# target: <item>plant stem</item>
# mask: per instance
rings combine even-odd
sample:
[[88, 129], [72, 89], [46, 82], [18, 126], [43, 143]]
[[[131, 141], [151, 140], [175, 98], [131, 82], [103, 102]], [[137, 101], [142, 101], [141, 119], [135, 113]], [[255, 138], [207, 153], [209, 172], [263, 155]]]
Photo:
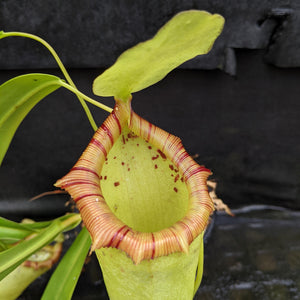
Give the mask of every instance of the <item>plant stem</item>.
[[[41, 38], [35, 35], [22, 32], [2, 32], [4, 31], [0, 32], [0, 38], [15, 36], [24, 37], [32, 39], [39, 42], [47, 48], [50, 52], [56, 61], [67, 81], [72, 87], [76, 89], [76, 87], [70, 76], [56, 52], [52, 47], [51, 45]], [[98, 127], [95, 122], [93, 117], [87, 105], [80, 95], [76, 94], [84, 110], [93, 129], [96, 131]]]

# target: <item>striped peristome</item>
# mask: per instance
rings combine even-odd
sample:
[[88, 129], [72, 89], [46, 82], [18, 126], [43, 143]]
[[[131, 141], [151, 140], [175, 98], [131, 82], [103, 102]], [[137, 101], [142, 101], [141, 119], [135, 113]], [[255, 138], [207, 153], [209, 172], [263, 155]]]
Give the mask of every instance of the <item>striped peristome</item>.
[[[113, 247], [125, 251], [130, 258], [137, 264], [143, 260], [147, 260], [177, 252], [187, 252], [192, 241], [204, 231], [207, 225], [210, 215], [215, 208], [209, 195], [207, 185], [207, 179], [211, 172], [204, 167], [199, 165], [188, 155], [179, 138], [159, 128], [145, 120], [132, 111], [130, 101], [126, 102], [116, 100], [116, 104], [113, 111], [95, 133], [88, 146], [70, 172], [56, 183], [57, 186], [68, 191], [76, 203], [85, 225], [90, 233], [93, 243], [91, 251], [104, 247]], [[101, 171], [109, 152], [125, 127], [157, 148], [160, 153], [172, 162], [178, 169], [187, 187], [189, 198], [189, 207], [185, 216], [180, 220], [171, 226], [155, 232], [140, 232], [122, 222], [111, 210], [104, 199], [100, 183]]]

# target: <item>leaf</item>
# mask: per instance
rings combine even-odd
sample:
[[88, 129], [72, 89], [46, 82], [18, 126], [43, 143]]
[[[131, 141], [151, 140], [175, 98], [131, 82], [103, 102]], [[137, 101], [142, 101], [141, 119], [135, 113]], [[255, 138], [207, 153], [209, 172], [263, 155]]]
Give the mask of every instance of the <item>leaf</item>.
[[34, 231], [27, 228], [18, 223], [8, 220], [4, 218], [0, 217], [0, 242], [12, 243], [24, 238], [30, 234], [34, 232]]
[[[13, 243], [25, 238], [26, 237], [31, 234], [39, 231], [49, 226], [50, 226], [53, 221], [31, 222], [33, 223], [19, 223], [0, 217], [0, 242], [9, 243]], [[61, 223], [62, 222], [77, 214], [68, 214], [63, 216], [56, 219], [57, 221], [58, 219]], [[67, 228], [63, 231], [67, 231], [73, 228], [73, 226], [69, 227], [71, 228]]]
[[132, 92], [136, 92], [156, 83], [162, 79], [171, 71], [186, 61], [191, 59], [198, 55], [207, 54], [210, 50], [215, 40], [221, 32], [223, 27], [224, 21], [223, 17], [217, 14], [212, 15], [204, 11], [191, 10], [179, 13], [163, 26], [153, 38], [145, 42], [139, 44], [123, 53], [118, 59], [115, 64], [95, 79], [93, 89], [95, 94], [101, 96], [114, 96], [118, 99], [127, 100]]
[[0, 291], [1, 299], [9, 300], [16, 299], [20, 299], [19, 297], [26, 288], [36, 279], [44, 273], [48, 271], [51, 267], [49, 263], [49, 266], [35, 269], [35, 268], [25, 266], [21, 265], [12, 272], [10, 274], [0, 281]]
[[11, 272], [31, 255], [46, 245], [53, 241], [56, 236], [60, 233], [60, 227], [58, 222], [53, 222], [51, 226], [50, 226], [44, 231], [40, 233], [32, 239], [23, 241], [14, 247], [11, 248], [0, 253], [0, 281]]
[[50, 279], [47, 286], [41, 299], [44, 300], [64, 299], [66, 300], [71, 298], [79, 277], [87, 254], [91, 244], [91, 239], [89, 234], [86, 228], [84, 227], [79, 234], [61, 261]]
[[0, 254], [0, 281], [7, 275], [11, 272], [19, 265], [29, 257], [37, 251], [46, 245], [50, 243], [62, 232], [68, 229], [68, 230], [77, 226], [81, 219], [78, 214], [69, 214], [67, 219], [63, 221], [56, 219], [45, 229], [36, 234], [32, 239], [24, 240], [15, 246], [6, 250], [2, 251]]
[[26, 75], [18, 76], [6, 82], [0, 86], [0, 138], [1, 142], [0, 147], [0, 166], [17, 128], [25, 117], [36, 104], [45, 97], [60, 87], [61, 80], [56, 76], [45, 74], [28, 74]]

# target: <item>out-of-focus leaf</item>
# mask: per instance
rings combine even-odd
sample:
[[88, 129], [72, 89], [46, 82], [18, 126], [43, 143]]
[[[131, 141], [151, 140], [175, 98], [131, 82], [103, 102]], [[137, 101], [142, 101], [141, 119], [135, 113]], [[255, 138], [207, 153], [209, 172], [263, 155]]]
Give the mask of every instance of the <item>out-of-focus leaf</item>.
[[[19, 223], [0, 217], [0, 242], [9, 243], [13, 243], [25, 238], [26, 237], [31, 234], [39, 231], [49, 226], [53, 221], [53, 220], [49, 221], [35, 222], [34, 221], [30, 223]], [[63, 216], [56, 219], [62, 222], [70, 218], [70, 217], [76, 215], [74, 214], [68, 214]], [[72, 224], [70, 228], [65, 228], [64, 231], [67, 231], [73, 228]]]
[[0, 218], [0, 242], [11, 243], [19, 241], [19, 240], [24, 238], [30, 234], [34, 232], [35, 231], [28, 229], [30, 228], [23, 227], [21, 223], [17, 223], [6, 219], [1, 217]]
[[6, 153], [10, 143], [19, 125], [25, 117], [36, 104], [49, 94], [59, 88], [61, 79], [55, 76], [46, 74], [28, 74], [26, 75], [18, 76], [6, 82], [0, 86], [0, 162], [0, 166]]
[[17, 299], [28, 286], [36, 279], [41, 275], [46, 272], [58, 261], [62, 248], [62, 243], [59, 242], [52, 245], [48, 245], [36, 252], [30, 257], [24, 265], [22, 264], [0, 281], [0, 291], [1, 299], [9, 300], [13, 300]]
[[91, 239], [89, 234], [86, 228], [83, 228], [79, 234], [74, 242], [61, 261], [53, 274], [46, 288], [42, 297], [42, 300], [58, 300], [62, 299], [66, 300], [71, 298], [79, 277], [87, 254], [91, 244]]
[[63, 221], [56, 219], [46, 228], [37, 233], [34, 237], [22, 241], [15, 246], [1, 252], [0, 255], [0, 281], [7, 275], [11, 272], [19, 265], [29, 257], [37, 251], [46, 245], [50, 243], [62, 232], [78, 225], [81, 219], [79, 215], [75, 214], [70, 214], [67, 219]]

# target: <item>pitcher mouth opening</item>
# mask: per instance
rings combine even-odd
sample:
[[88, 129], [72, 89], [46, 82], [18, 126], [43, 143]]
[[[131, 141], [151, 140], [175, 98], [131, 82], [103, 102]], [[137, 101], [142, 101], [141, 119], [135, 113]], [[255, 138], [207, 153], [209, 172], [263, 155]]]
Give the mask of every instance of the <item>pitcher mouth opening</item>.
[[157, 148], [152, 144], [141, 138], [134, 132], [125, 125], [121, 134], [108, 154], [102, 169], [100, 179], [100, 188], [107, 204], [116, 217], [132, 229], [142, 232], [155, 232], [171, 226], [184, 217], [187, 212], [189, 207], [188, 196], [188, 191], [182, 175], [173, 163]]
[[[176, 252], [188, 252], [188, 247], [197, 236], [202, 233], [208, 223], [209, 217], [214, 208], [207, 189], [206, 181], [211, 172], [204, 167], [197, 164], [187, 153], [182, 144], [180, 139], [155, 126], [137, 115], [131, 110], [130, 103], [125, 104], [120, 101], [116, 101], [116, 105], [113, 111], [94, 135], [90, 143], [76, 164], [67, 175], [57, 182], [56, 185], [68, 191], [73, 198], [80, 211], [84, 223], [91, 235], [93, 242], [92, 251], [103, 247], [113, 247], [125, 251], [135, 264], [146, 259], [153, 259], [160, 256], [164, 256]], [[140, 218], [142, 222], [136, 222], [126, 217], [126, 207], [124, 215], [120, 214], [121, 209], [115, 206], [115, 200], [119, 198], [122, 193], [117, 194], [116, 198], [108, 196], [110, 190], [106, 187], [109, 170], [114, 169], [109, 167], [110, 162], [122, 164], [123, 157], [118, 160], [113, 148], [117, 141], [124, 138], [124, 133], [133, 134], [153, 146], [153, 150], [156, 154], [152, 157], [163, 160], [168, 160], [173, 164], [164, 167], [176, 169], [178, 176], [176, 182], [180, 187], [186, 200], [181, 208], [181, 212], [166, 222], [164, 221], [157, 226], [152, 220], [153, 226], [147, 227], [148, 221], [143, 222], [144, 215]], [[114, 191], [126, 186], [126, 183], [116, 179], [112, 179]], [[124, 172], [130, 174], [131, 166], [124, 163]], [[175, 186], [171, 186], [175, 195], [180, 189]], [[122, 141], [118, 143], [122, 148]], [[181, 188], [185, 185], [185, 191]]]

